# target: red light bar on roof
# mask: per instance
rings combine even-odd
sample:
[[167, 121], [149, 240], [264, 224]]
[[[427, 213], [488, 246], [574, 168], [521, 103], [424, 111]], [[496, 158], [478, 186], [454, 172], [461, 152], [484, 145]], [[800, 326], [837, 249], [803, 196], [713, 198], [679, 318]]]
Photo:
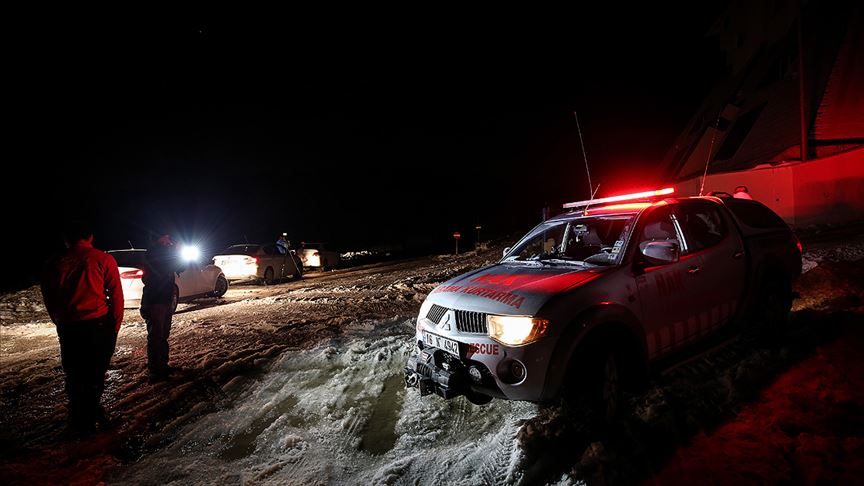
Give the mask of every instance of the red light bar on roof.
[[604, 204], [608, 203], [631, 200], [647, 199], [654, 197], [662, 196], [674, 193], [674, 188], [669, 187], [657, 190], [629, 194], [589, 200], [567, 203], [562, 206], [566, 209], [571, 208], [584, 207], [590, 205]]
[[608, 205], [609, 206], [591, 207], [590, 209], [586, 209], [586, 213], [592, 213], [617, 211], [634, 210], [640, 210], [648, 207], [652, 204], [648, 202], [636, 202], [634, 203], [628, 203]]

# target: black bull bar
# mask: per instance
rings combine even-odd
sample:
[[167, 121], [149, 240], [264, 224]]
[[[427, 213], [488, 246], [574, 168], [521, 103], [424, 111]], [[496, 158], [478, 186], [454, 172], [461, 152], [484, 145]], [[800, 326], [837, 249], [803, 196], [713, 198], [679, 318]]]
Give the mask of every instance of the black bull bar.
[[434, 393], [445, 399], [449, 399], [465, 394], [471, 390], [470, 383], [470, 378], [464, 365], [456, 359], [450, 358], [445, 351], [432, 347], [426, 347], [418, 353], [409, 357], [404, 370], [405, 383], [407, 388], [417, 387], [422, 397]]

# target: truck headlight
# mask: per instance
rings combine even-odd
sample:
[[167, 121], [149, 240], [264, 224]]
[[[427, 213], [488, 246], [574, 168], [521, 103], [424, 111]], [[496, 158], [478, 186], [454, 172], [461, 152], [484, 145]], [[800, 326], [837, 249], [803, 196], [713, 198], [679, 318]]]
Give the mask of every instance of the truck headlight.
[[544, 335], [548, 324], [548, 320], [530, 317], [514, 316], [503, 316], [487, 315], [487, 322], [488, 331], [491, 338], [505, 345], [522, 345], [535, 341]]

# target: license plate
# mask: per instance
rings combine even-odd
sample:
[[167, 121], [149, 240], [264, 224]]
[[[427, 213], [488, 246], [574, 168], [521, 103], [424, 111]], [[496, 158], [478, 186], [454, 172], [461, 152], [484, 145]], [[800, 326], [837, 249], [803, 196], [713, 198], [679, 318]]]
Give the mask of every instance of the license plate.
[[459, 342], [424, 331], [422, 333], [424, 344], [441, 349], [457, 357], [460, 357], [459, 348]]

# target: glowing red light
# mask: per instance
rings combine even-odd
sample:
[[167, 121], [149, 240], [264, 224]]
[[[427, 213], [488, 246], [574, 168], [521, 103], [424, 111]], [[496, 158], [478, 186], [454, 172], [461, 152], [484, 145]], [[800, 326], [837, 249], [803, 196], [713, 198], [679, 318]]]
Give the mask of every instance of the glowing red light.
[[639, 203], [629, 203], [617, 204], [588, 209], [585, 213], [593, 213], [609, 211], [640, 210], [650, 206], [652, 204], [644, 201]]
[[675, 189], [670, 187], [651, 191], [647, 191], [622, 195], [606, 197], [604, 198], [567, 203], [562, 206], [565, 208], [572, 208], [593, 205], [604, 204], [622, 201], [643, 199], [667, 195], [674, 193]]

